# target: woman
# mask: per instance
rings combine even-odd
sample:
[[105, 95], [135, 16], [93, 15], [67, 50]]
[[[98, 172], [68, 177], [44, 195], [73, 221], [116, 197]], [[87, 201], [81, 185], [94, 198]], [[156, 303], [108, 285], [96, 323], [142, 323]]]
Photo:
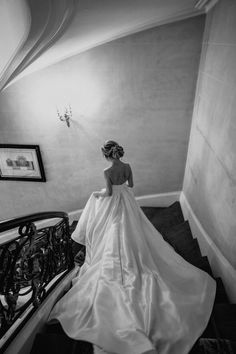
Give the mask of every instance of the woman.
[[92, 194], [85, 207], [75, 231], [72, 236], [75, 241], [86, 245], [86, 259], [78, 275], [73, 281], [73, 285], [69, 292], [56, 304], [49, 319], [58, 319], [67, 335], [73, 338], [93, 342], [96, 353], [100, 347], [107, 353], [128, 354], [154, 353], [165, 354], [187, 354], [206, 326], [211, 313], [215, 295], [215, 281], [206, 273], [194, 267], [177, 254], [169, 244], [164, 241], [161, 235], [148, 220], [137, 204], [132, 191], [133, 183], [132, 171], [129, 164], [119, 161], [124, 154], [123, 148], [113, 141], [107, 141], [102, 148], [103, 155], [112, 165], [104, 170], [106, 185], [105, 189]]

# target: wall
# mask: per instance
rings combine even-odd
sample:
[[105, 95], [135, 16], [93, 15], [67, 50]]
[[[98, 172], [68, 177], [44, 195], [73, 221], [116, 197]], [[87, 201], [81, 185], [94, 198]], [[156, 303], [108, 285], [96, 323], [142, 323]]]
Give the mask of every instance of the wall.
[[[1, 143], [36, 144], [40, 145], [48, 183], [0, 181], [1, 204], [0, 209], [0, 219], [39, 211], [54, 210], [72, 211], [83, 207], [91, 192], [104, 186], [102, 169], [107, 165], [101, 154], [100, 147], [104, 140], [111, 138], [117, 140], [124, 146], [126, 152], [125, 159], [131, 162], [134, 171], [135, 191], [136, 195], [146, 195], [154, 193], [165, 193], [181, 190], [186, 159], [189, 135], [204, 23], [204, 15], [162, 26], [125, 37], [95, 48], [19, 80], [0, 94], [0, 135]], [[56, 113], [57, 106], [62, 107], [69, 102], [72, 106], [73, 120], [70, 128], [58, 120]]]
[[199, 76], [196, 95], [186, 171], [183, 190], [185, 195], [195, 214], [205, 230], [221, 253], [229, 262], [229, 266], [236, 267], [236, 189], [236, 20], [236, 2], [232, 0], [221, 0], [207, 16], [206, 27], [203, 43], [203, 51], [200, 65]]

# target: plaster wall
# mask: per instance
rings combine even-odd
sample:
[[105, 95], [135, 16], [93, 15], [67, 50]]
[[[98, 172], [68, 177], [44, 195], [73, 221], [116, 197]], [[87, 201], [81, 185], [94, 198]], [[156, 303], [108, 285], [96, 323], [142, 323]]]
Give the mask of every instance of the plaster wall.
[[[0, 220], [39, 211], [60, 210], [68, 212], [82, 208], [91, 192], [104, 187], [103, 168], [108, 165], [101, 155], [100, 147], [105, 140], [112, 138], [125, 147], [125, 161], [129, 161], [132, 166], [134, 174], [135, 192], [137, 196], [158, 193], [166, 193], [181, 190], [183, 181], [192, 113], [205, 16], [198, 17], [162, 26], [131, 35], [97, 47], [26, 77], [11, 85], [0, 94], [0, 135], [1, 143], [23, 144], [40, 144], [47, 179], [46, 183], [28, 182], [0, 181], [1, 204], [0, 209]], [[62, 109], [66, 104], [71, 104], [73, 115], [70, 129], [64, 122], [59, 121], [56, 114], [56, 108]]]
[[216, 246], [233, 267], [236, 267], [236, 161], [236, 20], [236, 2], [232, 0], [221, 0], [207, 16], [199, 73], [192, 125], [183, 191], [196, 216]]

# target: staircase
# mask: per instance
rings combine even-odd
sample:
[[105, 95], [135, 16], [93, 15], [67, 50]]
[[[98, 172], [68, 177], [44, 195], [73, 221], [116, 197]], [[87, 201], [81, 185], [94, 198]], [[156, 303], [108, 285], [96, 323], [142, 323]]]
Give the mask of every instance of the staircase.
[[[186, 260], [190, 263], [206, 272], [214, 278], [207, 256], [202, 256], [197, 239], [192, 234], [188, 221], [185, 222], [179, 202], [176, 202], [167, 208], [147, 207], [142, 207], [143, 212], [161, 234], [166, 241]], [[212, 313], [207, 327], [192, 349], [189, 354], [236, 354], [236, 304], [230, 304], [221, 278], [215, 278], [217, 284], [216, 297]], [[93, 354], [93, 347], [91, 343], [73, 340], [65, 335], [60, 324], [45, 325], [44, 332], [37, 334], [30, 354]], [[85, 254], [85, 250], [84, 246], [74, 243], [74, 250], [75, 260], [79, 265], [83, 264]], [[77, 222], [73, 222], [71, 226], [71, 234], [76, 226]]]

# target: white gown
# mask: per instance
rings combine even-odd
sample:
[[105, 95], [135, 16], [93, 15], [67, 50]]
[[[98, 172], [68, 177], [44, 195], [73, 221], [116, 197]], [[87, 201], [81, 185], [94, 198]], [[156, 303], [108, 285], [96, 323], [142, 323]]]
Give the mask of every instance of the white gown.
[[49, 320], [58, 319], [69, 337], [90, 342], [109, 353], [126, 354], [139, 354], [155, 348], [158, 354], [184, 354], [188, 352], [207, 325], [212, 309], [216, 290], [215, 281], [206, 273], [191, 265], [175, 252], [171, 246], [163, 240], [161, 235], [148, 220], [136, 202], [132, 190], [125, 184], [113, 186], [113, 193], [111, 197], [97, 198], [92, 194], [87, 203], [72, 237], [75, 241], [86, 245], [86, 259], [78, 275], [73, 280], [73, 286], [55, 306], [50, 315]]

